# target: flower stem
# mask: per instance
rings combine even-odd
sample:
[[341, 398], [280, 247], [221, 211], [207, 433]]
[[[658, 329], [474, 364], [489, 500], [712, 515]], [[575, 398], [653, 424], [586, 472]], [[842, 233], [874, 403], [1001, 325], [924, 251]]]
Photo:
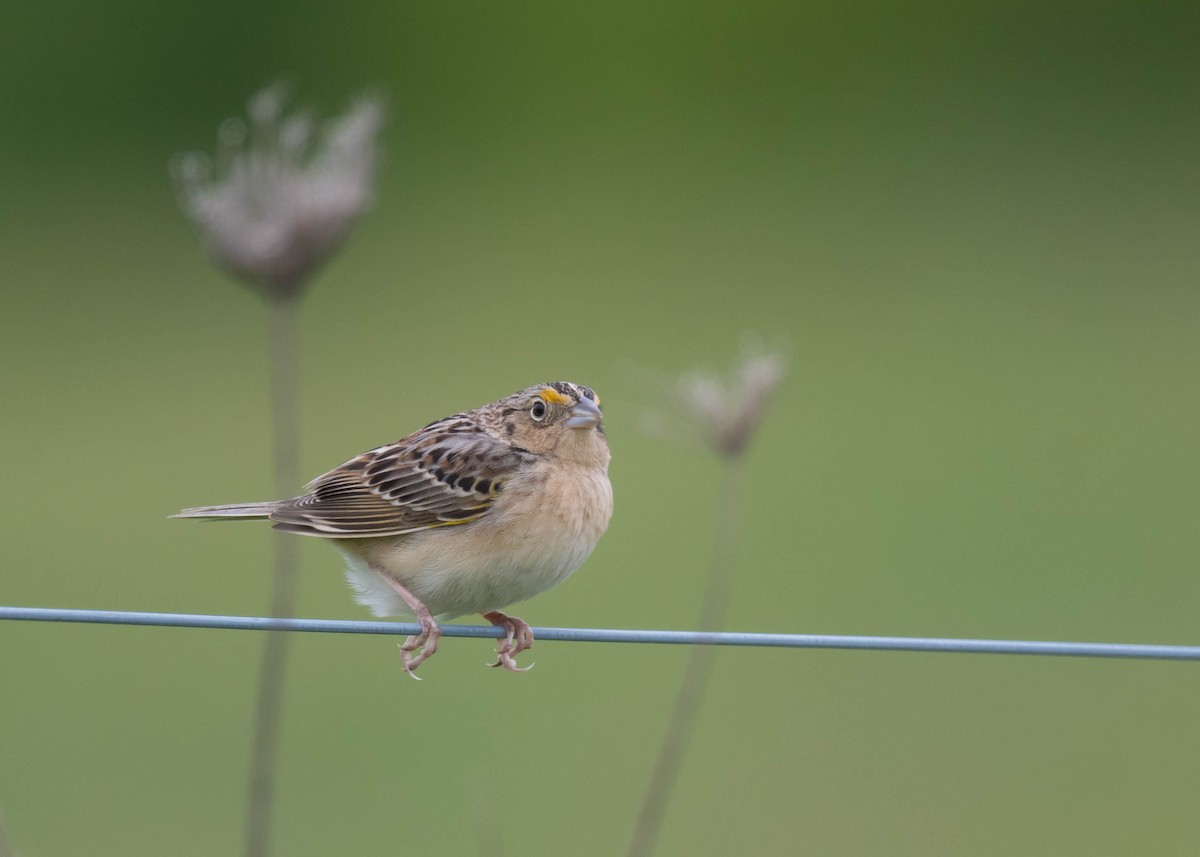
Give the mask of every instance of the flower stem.
[[2, 817], [0, 820], [0, 857], [15, 857], [15, 851], [12, 847], [8, 839]]
[[[652, 853], [684, 756], [689, 745], [696, 717], [706, 694], [717, 650], [714, 646], [693, 646], [680, 684], [655, 765], [645, 791], [627, 857], [647, 857]], [[727, 609], [731, 578], [736, 559], [740, 483], [742, 474], [742, 459], [735, 455], [725, 455], [723, 459], [722, 495], [715, 530], [715, 539], [709, 577], [700, 615], [699, 630], [722, 630]]]
[[[271, 826], [284, 684], [291, 636], [284, 631], [273, 631], [266, 635], [258, 682], [254, 734], [247, 801], [245, 854], [249, 857], [267, 857], [270, 852]], [[271, 335], [271, 396], [273, 437], [275, 497], [282, 499], [293, 495], [299, 480], [299, 383], [297, 335], [298, 296], [294, 295], [273, 295], [269, 300]], [[271, 617], [286, 618], [294, 614], [297, 590], [298, 540], [284, 533], [277, 533], [274, 541], [271, 605]]]

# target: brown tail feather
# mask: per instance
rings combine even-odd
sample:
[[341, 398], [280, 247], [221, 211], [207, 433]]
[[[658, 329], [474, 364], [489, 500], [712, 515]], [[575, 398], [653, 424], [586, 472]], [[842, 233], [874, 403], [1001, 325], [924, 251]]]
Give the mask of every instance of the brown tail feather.
[[169, 517], [176, 518], [197, 518], [237, 520], [267, 519], [277, 504], [272, 502], [261, 502], [208, 506], [185, 509]]

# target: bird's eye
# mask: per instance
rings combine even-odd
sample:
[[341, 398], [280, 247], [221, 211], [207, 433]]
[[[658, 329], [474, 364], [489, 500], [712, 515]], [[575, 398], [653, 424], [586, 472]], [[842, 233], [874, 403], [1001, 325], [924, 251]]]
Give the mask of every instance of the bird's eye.
[[534, 402], [530, 410], [530, 414], [531, 418], [537, 421], [541, 421], [545, 418], [547, 410], [547, 405], [541, 400]]

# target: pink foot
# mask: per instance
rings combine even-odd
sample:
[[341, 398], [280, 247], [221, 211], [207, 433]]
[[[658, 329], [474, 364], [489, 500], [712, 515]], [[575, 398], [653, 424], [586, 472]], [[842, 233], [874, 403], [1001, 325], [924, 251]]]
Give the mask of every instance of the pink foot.
[[499, 611], [480, 614], [492, 624], [505, 630], [506, 634], [500, 641], [497, 650], [497, 661], [489, 666], [502, 667], [509, 672], [524, 672], [529, 670], [534, 664], [524, 667], [518, 667], [514, 659], [516, 655], [531, 648], [534, 640], [533, 632], [529, 625], [517, 617], [511, 617]]
[[413, 670], [437, 651], [441, 633], [437, 624], [427, 612], [418, 616], [422, 629], [420, 634], [407, 637], [405, 641], [399, 646], [405, 672], [414, 678], [420, 680]]
[[420, 634], [409, 636], [399, 647], [405, 672], [416, 680], [420, 678], [412, 671], [437, 651], [441, 632], [427, 607], [405, 587], [387, 575], [377, 570], [381, 578], [399, 594], [413, 612], [422, 629]]

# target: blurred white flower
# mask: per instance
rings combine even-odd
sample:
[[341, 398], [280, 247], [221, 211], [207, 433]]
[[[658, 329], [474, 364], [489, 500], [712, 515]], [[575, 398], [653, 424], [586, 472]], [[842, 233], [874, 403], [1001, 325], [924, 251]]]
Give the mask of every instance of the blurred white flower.
[[248, 104], [249, 124], [239, 119], [228, 120], [220, 126], [215, 160], [202, 153], [184, 153], [171, 164], [184, 212], [197, 224], [209, 253], [224, 269], [277, 297], [296, 295], [314, 271], [331, 256], [372, 201], [378, 158], [376, 144], [385, 113], [381, 99], [361, 97], [347, 113], [318, 126], [311, 114], [283, 115], [288, 92], [277, 83], [256, 94]]
[[733, 458], [742, 452], [760, 425], [770, 399], [786, 374], [785, 360], [780, 353], [766, 351], [760, 344], [744, 348], [743, 359], [726, 378], [710, 372], [694, 371], [683, 375], [677, 382], [675, 391], [680, 403], [704, 438], [716, 452]]

